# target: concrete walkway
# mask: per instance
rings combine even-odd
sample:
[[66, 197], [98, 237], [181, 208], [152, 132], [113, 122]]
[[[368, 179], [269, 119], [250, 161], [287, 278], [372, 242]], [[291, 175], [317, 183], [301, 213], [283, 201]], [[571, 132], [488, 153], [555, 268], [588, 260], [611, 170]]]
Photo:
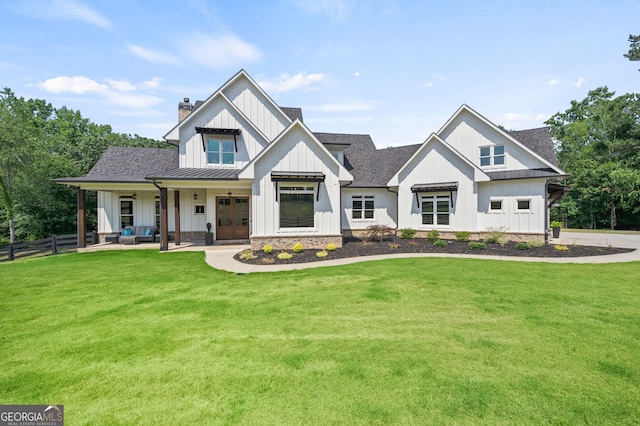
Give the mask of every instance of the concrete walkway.
[[350, 264], [360, 262], [394, 258], [439, 257], [488, 259], [514, 261], [557, 263], [580, 263], [593, 264], [640, 261], [640, 235], [587, 233], [573, 232], [561, 232], [560, 239], [550, 239], [551, 244], [582, 245], [607, 247], [634, 248], [634, 252], [612, 255], [563, 258], [542, 258], [480, 255], [456, 255], [432, 253], [416, 254], [404, 253], [322, 261], [300, 264], [272, 265], [252, 265], [239, 262], [233, 259], [234, 254], [250, 246], [238, 246], [206, 251], [206, 262], [211, 266], [218, 269], [241, 274], [255, 272], [273, 272]]

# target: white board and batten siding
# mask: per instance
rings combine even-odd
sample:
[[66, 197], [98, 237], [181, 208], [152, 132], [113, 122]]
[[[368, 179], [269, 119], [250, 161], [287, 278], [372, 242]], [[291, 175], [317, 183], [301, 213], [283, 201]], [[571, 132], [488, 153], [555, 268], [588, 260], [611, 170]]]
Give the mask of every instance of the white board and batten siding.
[[[442, 144], [434, 140], [434, 142], [429, 143], [419, 156], [415, 157], [399, 175], [398, 200], [398, 222], [401, 228], [410, 228], [418, 230], [427, 230], [434, 229], [456, 231], [472, 231], [477, 229], [476, 211], [477, 207], [477, 185], [474, 181], [474, 168]], [[437, 183], [458, 182], [458, 190], [453, 192], [453, 205], [450, 209], [450, 225], [422, 225], [421, 196], [451, 195], [449, 192], [427, 193], [418, 193], [418, 203], [416, 199], [416, 194], [411, 191], [411, 187], [416, 184]]]
[[[219, 97], [212, 102], [203, 106], [204, 110], [192, 119], [190, 126], [182, 128], [180, 136], [181, 142], [179, 148], [180, 168], [189, 168], [222, 167], [242, 169], [268, 145], [268, 141], [239, 114], [229, 106], [229, 102], [222, 97]], [[235, 155], [235, 165], [219, 166], [208, 165], [201, 134], [196, 133], [195, 127], [202, 127], [232, 129], [241, 129], [241, 134], [236, 137], [237, 151]], [[233, 136], [214, 136], [221, 139], [233, 140]]]
[[[348, 230], [363, 230], [373, 225], [385, 225], [395, 229], [397, 225], [395, 218], [397, 217], [397, 201], [396, 194], [383, 188], [356, 188], [342, 187], [342, 228]], [[359, 219], [353, 219], [353, 196], [360, 197], [373, 197], [374, 205], [374, 217], [370, 219], [363, 218]]]
[[226, 97], [270, 140], [275, 139], [290, 123], [290, 121], [269, 98], [262, 93], [261, 90], [245, 77], [241, 77], [223, 91]]
[[[307, 143], [307, 134], [297, 129], [282, 137], [267, 155], [257, 160], [255, 167], [251, 211], [253, 235], [260, 236], [319, 235], [336, 235], [340, 233], [340, 198], [339, 165], [328, 152], [315, 143]], [[279, 182], [277, 187], [286, 186], [313, 186], [320, 193], [318, 198], [314, 193], [314, 228], [280, 228], [280, 221], [279, 203], [276, 199], [276, 185], [271, 179], [271, 172], [302, 172], [316, 172], [325, 174], [325, 181], [321, 183], [299, 182]]]
[[[98, 217], [98, 233], [117, 233], [121, 231], [120, 226], [120, 200], [129, 200], [133, 201], [134, 226], [154, 226], [156, 218], [155, 213], [155, 202], [158, 191], [130, 191], [122, 192], [98, 191], [98, 209], [97, 213]], [[169, 231], [173, 230], [174, 217], [173, 208], [168, 208]], [[173, 206], [173, 194], [169, 190], [168, 201], [168, 205]], [[133, 192], [136, 192], [136, 199], [129, 198]]]
[[[544, 233], [546, 227], [545, 222], [545, 179], [526, 179], [524, 180], [484, 182], [478, 183], [478, 214], [480, 229], [485, 230], [496, 229], [514, 233], [531, 233], [540, 234]], [[529, 210], [518, 210], [518, 201], [529, 201]], [[501, 210], [491, 210], [491, 201], [501, 202]]]
[[522, 170], [549, 167], [502, 133], [473, 114], [467, 111], [463, 111], [450, 122], [444, 129], [440, 131], [439, 136], [476, 165], [480, 166], [480, 147], [503, 145], [505, 149], [505, 164], [503, 165], [481, 168], [487, 171], [510, 170]]

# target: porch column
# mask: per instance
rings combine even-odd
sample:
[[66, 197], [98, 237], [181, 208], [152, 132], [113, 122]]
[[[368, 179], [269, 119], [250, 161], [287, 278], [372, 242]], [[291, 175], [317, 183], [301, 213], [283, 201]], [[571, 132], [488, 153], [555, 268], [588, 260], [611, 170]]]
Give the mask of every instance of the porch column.
[[86, 247], [86, 191], [83, 189], [78, 189], [77, 196], [77, 235], [78, 233], [77, 246], [78, 248], [82, 248]]
[[176, 245], [181, 245], [180, 214], [180, 191], [176, 190], [174, 192], [174, 219], [175, 225], [174, 223], [175, 233], [174, 239]]
[[167, 193], [167, 188], [160, 188], [160, 205], [161, 209], [160, 214], [160, 251], [168, 251], [168, 230]]

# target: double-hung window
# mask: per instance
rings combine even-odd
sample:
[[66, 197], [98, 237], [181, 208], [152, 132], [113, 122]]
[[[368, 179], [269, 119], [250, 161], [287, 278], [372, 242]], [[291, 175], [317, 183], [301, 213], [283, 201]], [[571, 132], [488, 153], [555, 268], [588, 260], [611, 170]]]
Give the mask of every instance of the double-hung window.
[[154, 213], [155, 221], [155, 227], [156, 225], [159, 229], [161, 225], [161, 223], [160, 225], [161, 211], [160, 204], [160, 200], [156, 199], [155, 202], [155, 215]]
[[281, 186], [279, 189], [280, 228], [312, 228], [315, 226], [314, 201], [315, 187], [304, 185], [293, 185], [291, 186]]
[[421, 208], [422, 212], [422, 225], [447, 226], [450, 224], [450, 195], [435, 195], [433, 196], [423, 196], [421, 200], [422, 204]]
[[235, 144], [233, 140], [215, 139], [207, 139], [207, 163], [210, 165], [233, 165], [235, 162]]
[[505, 149], [503, 145], [497, 145], [491, 146], [480, 147], [480, 166], [484, 167], [495, 166], [500, 166], [505, 165]]
[[375, 209], [374, 204], [374, 196], [352, 196], [352, 219], [374, 219], [374, 213]]
[[120, 200], [120, 215], [121, 229], [123, 229], [127, 226], [134, 226], [134, 219], [133, 200]]

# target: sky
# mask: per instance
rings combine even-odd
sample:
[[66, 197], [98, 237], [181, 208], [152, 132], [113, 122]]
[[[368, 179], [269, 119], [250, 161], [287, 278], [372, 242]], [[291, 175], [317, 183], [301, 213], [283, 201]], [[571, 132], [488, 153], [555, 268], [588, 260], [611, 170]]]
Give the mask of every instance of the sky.
[[19, 97], [44, 99], [57, 108], [66, 106], [94, 123], [111, 125], [115, 132], [160, 139], [177, 124], [177, 104], [187, 96], [193, 102], [205, 99], [243, 68], [279, 106], [303, 108], [304, 122], [312, 131], [370, 134], [379, 148], [420, 143], [439, 128], [465, 103], [491, 121], [512, 130], [541, 127], [551, 115], [568, 109], [572, 100], [583, 100], [590, 90], [606, 85], [617, 94], [640, 92], [640, 64], [622, 57], [629, 49], [629, 34], [640, 34], [640, 2], [636, 0], [553, 0], [418, 1], [392, 0], [210, 0], [0, 0], [0, 87], [8, 87]]

